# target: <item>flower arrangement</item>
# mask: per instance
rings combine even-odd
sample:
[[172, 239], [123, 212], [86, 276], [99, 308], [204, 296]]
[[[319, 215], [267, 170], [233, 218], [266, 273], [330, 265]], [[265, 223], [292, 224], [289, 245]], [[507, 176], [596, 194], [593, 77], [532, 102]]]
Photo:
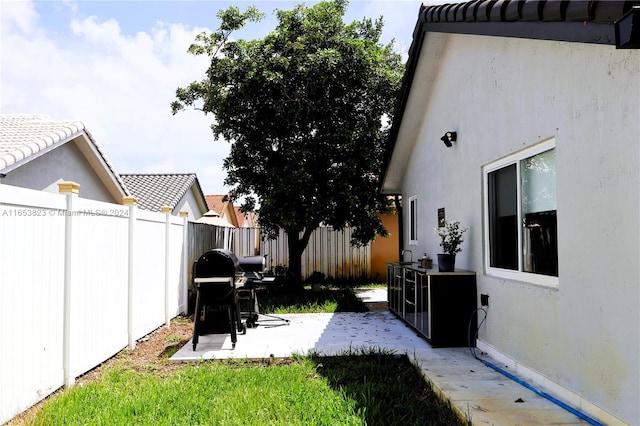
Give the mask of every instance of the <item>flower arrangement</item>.
[[453, 255], [461, 251], [460, 245], [463, 241], [463, 234], [470, 228], [466, 227], [461, 227], [459, 221], [451, 221], [449, 222], [445, 221], [444, 226], [436, 228], [436, 233], [441, 239], [440, 245], [443, 249], [443, 253]]

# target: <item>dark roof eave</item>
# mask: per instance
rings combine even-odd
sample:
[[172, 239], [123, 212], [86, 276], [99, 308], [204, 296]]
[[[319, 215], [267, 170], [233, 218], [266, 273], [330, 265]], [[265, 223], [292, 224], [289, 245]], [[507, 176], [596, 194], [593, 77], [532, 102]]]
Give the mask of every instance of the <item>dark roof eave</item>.
[[543, 22], [539, 21], [527, 22], [517, 21], [519, 22], [450, 22], [424, 23], [425, 32], [435, 32], [476, 35], [507, 37], [570, 42], [604, 44], [615, 45], [615, 33], [614, 26], [610, 23], [605, 24], [589, 22], [568, 22], [564, 21], [552, 22]]

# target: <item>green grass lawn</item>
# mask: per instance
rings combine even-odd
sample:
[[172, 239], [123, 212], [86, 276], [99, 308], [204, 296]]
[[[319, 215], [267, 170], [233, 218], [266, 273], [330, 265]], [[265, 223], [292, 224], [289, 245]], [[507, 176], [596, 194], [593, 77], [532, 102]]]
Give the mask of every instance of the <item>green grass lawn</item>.
[[74, 388], [47, 404], [40, 412], [32, 424], [39, 425], [265, 425], [273, 424], [292, 425], [320, 424], [351, 425], [363, 424], [357, 412], [355, 401], [344, 398], [340, 392], [334, 390], [318, 375], [312, 362], [306, 358], [282, 365], [235, 364], [226, 362], [209, 362], [188, 366], [164, 378], [148, 373], [134, 372], [121, 367], [107, 371], [99, 381], [80, 388]]
[[288, 293], [281, 291], [275, 291], [257, 290], [257, 296], [260, 306], [260, 312], [268, 314], [309, 313], [359, 312], [367, 312], [368, 308], [360, 299], [356, 297], [354, 290], [350, 288], [338, 288], [324, 287], [319, 291], [304, 290], [300, 292]]
[[51, 399], [29, 424], [38, 425], [318, 425], [464, 425], [449, 406], [436, 397], [406, 356], [371, 351], [334, 357], [313, 356], [268, 362], [210, 361], [187, 366], [166, 376], [132, 370], [122, 366], [109, 369], [97, 381], [81, 387], [75, 387]]

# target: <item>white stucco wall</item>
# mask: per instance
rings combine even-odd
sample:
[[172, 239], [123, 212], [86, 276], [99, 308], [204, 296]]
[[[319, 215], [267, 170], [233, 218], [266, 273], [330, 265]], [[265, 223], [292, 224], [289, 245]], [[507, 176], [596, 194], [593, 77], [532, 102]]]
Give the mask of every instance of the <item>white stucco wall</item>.
[[85, 158], [73, 140], [61, 146], [54, 149], [10, 172], [2, 180], [2, 184], [17, 186], [37, 190], [58, 193], [58, 182], [65, 181], [73, 181], [80, 184], [79, 197], [120, 204], [122, 200], [116, 200], [109, 192]]
[[[399, 138], [418, 138], [408, 159], [402, 187], [403, 199], [418, 195], [418, 243], [412, 248], [414, 255], [426, 252], [434, 256], [440, 251], [433, 231], [437, 224], [437, 208], [445, 207], [447, 220], [458, 219], [470, 228], [455, 266], [477, 272], [478, 294], [489, 294], [488, 317], [479, 334], [481, 342], [545, 378], [553, 386], [561, 386], [591, 405], [586, 411], [597, 412], [597, 407], [626, 422], [640, 425], [640, 196], [639, 176], [640, 116], [640, 56], [637, 50], [617, 50], [612, 46], [462, 35], [428, 34], [420, 64], [405, 114], [406, 130]], [[557, 178], [559, 285], [553, 288], [495, 278], [484, 273], [482, 166], [549, 138], [556, 138]], [[439, 138], [447, 131], [458, 131], [458, 141], [447, 149]], [[420, 79], [434, 83], [425, 86]]]

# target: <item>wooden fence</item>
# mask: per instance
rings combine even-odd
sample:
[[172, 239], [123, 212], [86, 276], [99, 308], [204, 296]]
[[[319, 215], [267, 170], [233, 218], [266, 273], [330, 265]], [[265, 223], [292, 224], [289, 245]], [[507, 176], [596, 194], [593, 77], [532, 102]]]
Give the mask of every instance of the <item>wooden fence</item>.
[[[315, 272], [321, 273], [328, 278], [341, 281], [348, 280], [369, 279], [371, 274], [371, 246], [355, 247], [350, 245], [352, 229], [348, 228], [343, 231], [337, 231], [330, 227], [320, 227], [314, 231], [305, 250], [302, 255], [302, 275], [305, 279], [309, 277]], [[235, 228], [233, 242], [237, 254], [246, 255], [256, 254], [261, 256], [265, 256], [267, 268], [274, 270], [278, 267], [287, 268], [289, 263], [289, 254], [286, 234], [282, 230], [276, 239], [270, 240], [261, 235], [258, 239], [255, 234], [259, 234], [259, 229], [253, 228]]]

